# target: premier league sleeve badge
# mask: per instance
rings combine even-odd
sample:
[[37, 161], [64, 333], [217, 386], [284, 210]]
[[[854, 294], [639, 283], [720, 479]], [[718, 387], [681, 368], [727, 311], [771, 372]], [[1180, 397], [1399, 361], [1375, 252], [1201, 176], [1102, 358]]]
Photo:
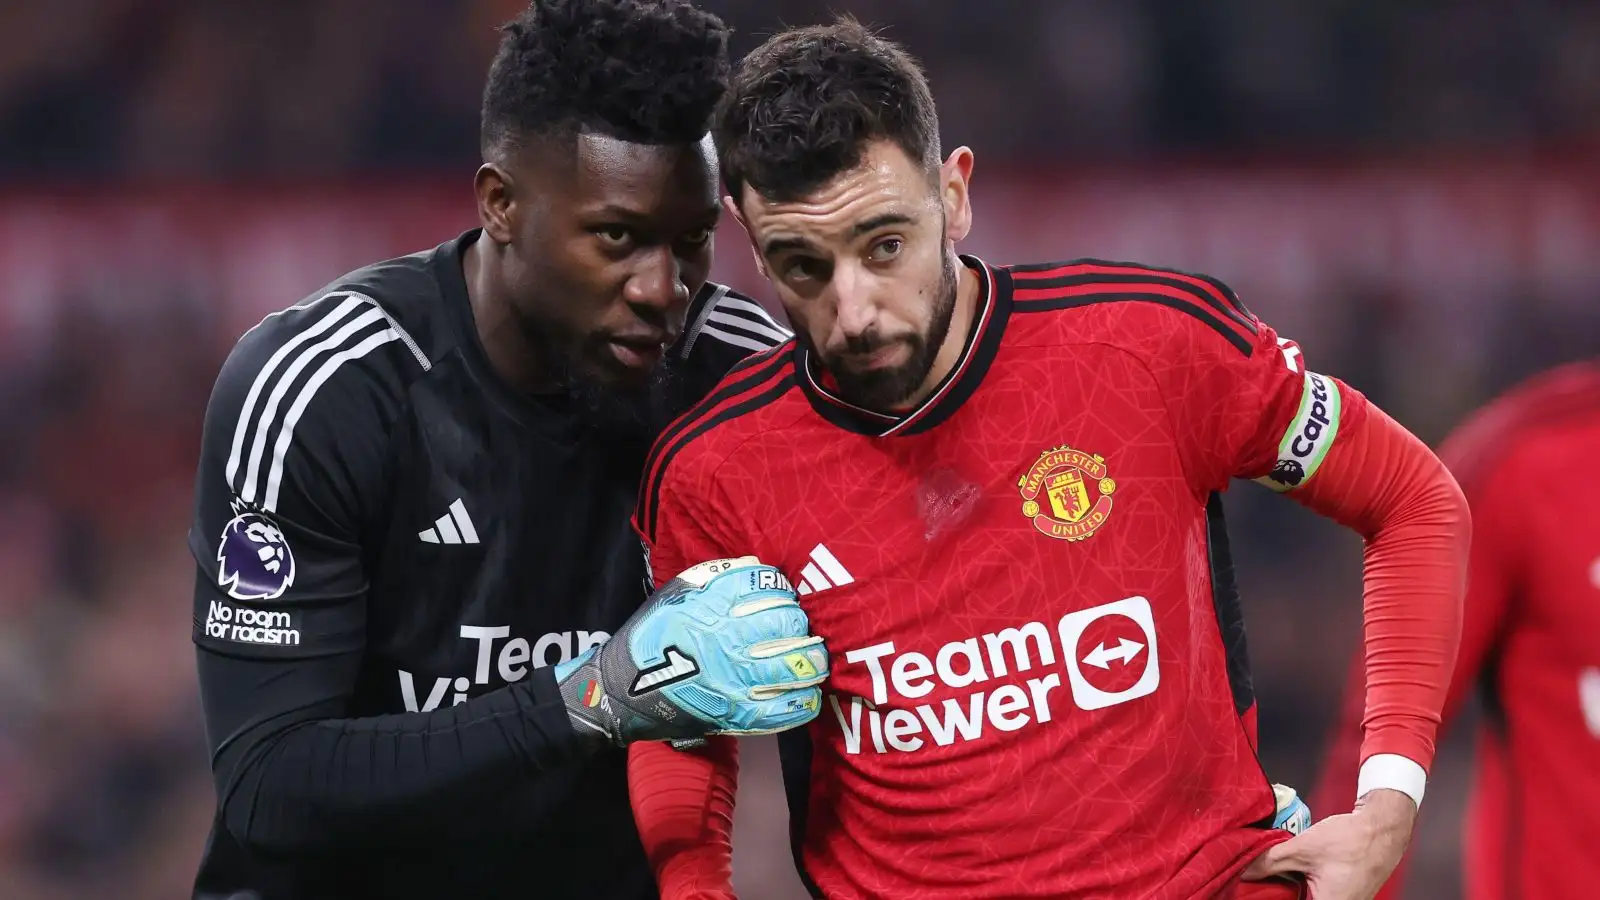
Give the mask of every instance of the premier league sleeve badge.
[[295, 581], [295, 559], [281, 528], [264, 515], [236, 506], [235, 515], [225, 526], [219, 540], [216, 559], [218, 563], [217, 576], [219, 586], [226, 588], [229, 596], [242, 601], [272, 600], [282, 596]]

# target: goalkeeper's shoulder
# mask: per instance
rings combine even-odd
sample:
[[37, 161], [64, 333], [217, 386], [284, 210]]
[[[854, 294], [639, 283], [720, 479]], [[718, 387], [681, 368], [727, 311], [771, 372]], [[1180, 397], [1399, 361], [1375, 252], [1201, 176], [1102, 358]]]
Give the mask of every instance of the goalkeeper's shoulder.
[[708, 282], [694, 299], [688, 312], [684, 334], [676, 354], [695, 369], [719, 377], [753, 354], [759, 354], [790, 343], [793, 337], [792, 331], [756, 300], [722, 284]]
[[218, 439], [231, 445], [240, 437], [233, 430], [267, 427], [276, 435], [287, 430], [293, 439], [319, 439], [324, 429], [337, 433], [368, 426], [385, 427], [398, 417], [411, 383], [428, 372], [432, 363], [416, 339], [387, 307], [367, 295], [333, 290], [271, 314], [243, 334], [230, 351], [217, 376], [207, 410], [208, 424], [216, 426]]
[[[367, 295], [331, 291], [272, 314], [240, 336], [217, 374], [205, 412], [197, 491], [202, 512], [229, 517], [235, 500], [322, 533], [353, 541], [353, 529], [381, 499], [390, 438], [407, 409], [409, 386], [429, 368], [411, 336], [384, 307]], [[206, 536], [214, 536], [216, 523], [209, 523]]]

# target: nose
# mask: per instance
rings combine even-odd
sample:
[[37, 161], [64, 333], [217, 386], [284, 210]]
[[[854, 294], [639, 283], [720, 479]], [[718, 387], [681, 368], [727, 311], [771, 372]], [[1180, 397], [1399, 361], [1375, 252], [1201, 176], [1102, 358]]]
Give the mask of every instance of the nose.
[[663, 313], [673, 313], [685, 310], [690, 299], [688, 286], [684, 281], [679, 260], [669, 247], [662, 247], [642, 256], [639, 267], [628, 281], [624, 290], [625, 298], [630, 305], [647, 308]]
[[836, 327], [845, 338], [855, 338], [867, 333], [875, 324], [878, 310], [874, 298], [874, 279], [856, 266], [841, 266], [835, 270], [833, 281], [835, 300]]

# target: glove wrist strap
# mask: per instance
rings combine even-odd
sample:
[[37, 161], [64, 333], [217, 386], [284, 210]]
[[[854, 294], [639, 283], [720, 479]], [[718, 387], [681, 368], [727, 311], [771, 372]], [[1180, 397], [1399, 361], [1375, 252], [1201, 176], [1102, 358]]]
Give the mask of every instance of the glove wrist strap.
[[592, 648], [577, 658], [557, 665], [555, 673], [559, 688], [567, 709], [569, 721], [577, 734], [597, 744], [622, 746], [615, 719], [609, 712], [599, 664], [598, 648]]

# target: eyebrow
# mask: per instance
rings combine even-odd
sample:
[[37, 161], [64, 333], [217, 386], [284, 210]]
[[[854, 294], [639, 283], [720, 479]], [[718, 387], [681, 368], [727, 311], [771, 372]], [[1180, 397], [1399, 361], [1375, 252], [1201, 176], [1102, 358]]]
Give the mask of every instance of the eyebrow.
[[766, 256], [770, 257], [786, 251], [811, 249], [812, 245], [808, 240], [796, 237], [773, 238], [763, 244], [763, 251]]
[[851, 237], [860, 237], [871, 232], [890, 225], [913, 225], [916, 221], [911, 217], [903, 213], [893, 212], [886, 212], [857, 223], [850, 230]]
[[[584, 214], [590, 217], [620, 221], [631, 225], [649, 223], [651, 218], [648, 213], [616, 204], [605, 204]], [[701, 220], [715, 225], [720, 219], [721, 209], [719, 204], [714, 204], [697, 213]]]
[[[857, 223], [850, 228], [849, 234], [851, 238], [857, 238], [887, 226], [896, 225], [914, 225], [915, 221], [911, 216], [896, 212], [890, 212], [877, 215]], [[796, 237], [782, 237], [769, 240], [763, 244], [763, 253], [768, 256], [773, 256], [786, 251], [810, 249], [813, 245], [807, 239]]]

